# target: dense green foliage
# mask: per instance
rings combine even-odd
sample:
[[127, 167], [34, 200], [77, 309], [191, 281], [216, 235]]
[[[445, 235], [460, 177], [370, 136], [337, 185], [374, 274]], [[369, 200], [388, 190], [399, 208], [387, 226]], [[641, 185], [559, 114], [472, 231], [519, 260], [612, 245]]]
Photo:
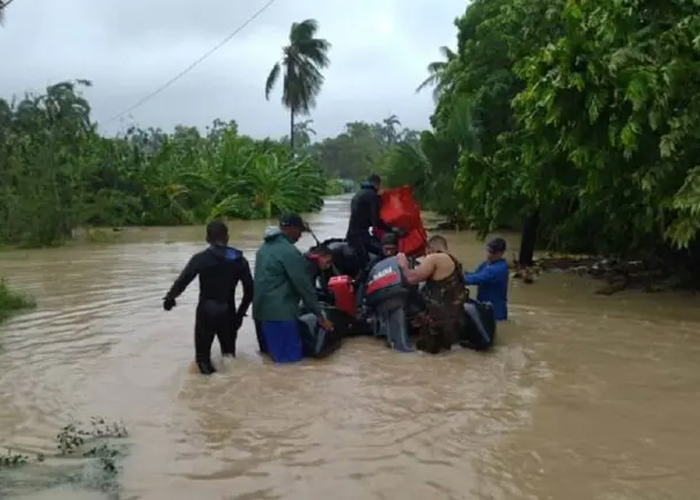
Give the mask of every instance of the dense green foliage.
[[328, 55], [331, 46], [329, 41], [315, 37], [318, 27], [317, 20], [308, 19], [300, 23], [293, 23], [290, 29], [289, 38], [289, 44], [283, 48], [283, 59], [272, 67], [265, 84], [265, 96], [269, 100], [271, 91], [284, 71], [283, 82], [282, 103], [290, 112], [290, 147], [294, 150], [295, 142], [295, 117], [309, 114], [316, 104], [316, 97], [320, 92], [324, 79], [322, 72], [330, 63]]
[[192, 127], [177, 126], [173, 132], [132, 129], [117, 138], [102, 137], [91, 120], [89, 103], [78, 92], [88, 81], [53, 84], [42, 95], [28, 95], [20, 101], [0, 101], [0, 243], [38, 246], [54, 244], [70, 238], [78, 227], [88, 226], [157, 225], [198, 224], [218, 216], [234, 218], [266, 218], [283, 211], [309, 212], [321, 208], [323, 194], [338, 194], [352, 189], [352, 183], [331, 180], [341, 177], [356, 181], [368, 175], [392, 146], [403, 140], [415, 140], [416, 132], [399, 129], [398, 119], [393, 115], [379, 124], [349, 123], [340, 136], [313, 143], [311, 121], [298, 122], [295, 127], [298, 149], [291, 155], [287, 138], [256, 140], [239, 134], [235, 122], [216, 121], [203, 133]]
[[697, 246], [700, 217], [700, 4], [697, 0], [473, 0], [455, 23], [457, 30], [457, 51], [442, 51], [448, 60], [430, 65], [431, 81], [435, 86], [437, 102], [432, 120], [433, 130], [422, 133], [419, 147], [404, 145], [394, 153], [386, 168], [393, 176], [425, 187], [421, 196], [455, 191], [438, 209], [457, 218], [468, 220], [483, 233], [512, 220], [539, 214], [539, 239], [553, 248], [633, 256], [669, 256], [672, 248]]
[[31, 309], [35, 307], [35, 302], [31, 297], [13, 291], [9, 288], [4, 280], [0, 279], [0, 321], [3, 321], [13, 313], [19, 311], [27, 309]]
[[89, 104], [76, 91], [76, 86], [88, 82], [64, 82], [48, 88], [46, 94], [29, 96], [13, 104], [0, 99], [0, 243], [47, 245], [69, 238], [76, 227], [87, 225], [163, 225], [200, 223], [217, 216], [244, 218], [270, 217], [281, 211], [292, 210], [303, 212], [315, 210], [322, 206], [327, 180], [317, 162], [308, 156], [291, 156], [287, 146], [272, 140], [257, 141], [239, 134], [235, 123], [215, 122], [203, 136], [196, 128], [177, 127], [171, 135], [158, 130], [131, 130], [122, 137], [108, 138], [100, 136], [90, 118]]

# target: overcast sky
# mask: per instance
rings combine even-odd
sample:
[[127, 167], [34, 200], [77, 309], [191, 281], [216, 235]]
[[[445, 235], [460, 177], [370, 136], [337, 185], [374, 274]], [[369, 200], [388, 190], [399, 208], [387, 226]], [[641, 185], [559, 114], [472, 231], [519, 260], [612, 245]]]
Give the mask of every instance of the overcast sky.
[[176, 75], [219, 42], [268, 1], [264, 0], [14, 0], [5, 13], [4, 27], [0, 28], [0, 96], [7, 98], [31, 90], [42, 90], [48, 84], [67, 79], [82, 78], [92, 80], [94, 87], [87, 92], [93, 107], [93, 116], [109, 134], [132, 124], [167, 128], [180, 123], [204, 127], [214, 119], [236, 120], [242, 132], [256, 136], [279, 136], [288, 132], [288, 115], [280, 104], [280, 89], [276, 89], [269, 103], [264, 99], [264, 82], [271, 67], [281, 56], [281, 47], [287, 43], [290, 23], [315, 17], [320, 25], [319, 36], [331, 41], [331, 66], [326, 73], [326, 81], [312, 117], [319, 136], [337, 135], [347, 121], [378, 121], [393, 113], [399, 116], [404, 126], [426, 128], [433, 105], [429, 91], [417, 96], [413, 91], [426, 75], [425, 65], [439, 58], [438, 46], [455, 44], [454, 18], [465, 10], [466, 0], [279, 0], [229, 42], [177, 82], [118, 122], [103, 124]]

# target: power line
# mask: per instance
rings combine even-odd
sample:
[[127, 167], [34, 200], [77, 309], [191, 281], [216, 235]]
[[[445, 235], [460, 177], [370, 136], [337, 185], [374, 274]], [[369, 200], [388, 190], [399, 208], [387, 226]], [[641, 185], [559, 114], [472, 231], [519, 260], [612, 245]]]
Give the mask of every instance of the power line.
[[129, 108], [108, 120], [105, 124], [109, 124], [131, 112], [166, 89], [175, 82], [223, 46], [252, 22], [278, 0], [268, 0], [268, 2], [231, 33], [225, 38], [202, 56], [164, 84], [137, 102]]

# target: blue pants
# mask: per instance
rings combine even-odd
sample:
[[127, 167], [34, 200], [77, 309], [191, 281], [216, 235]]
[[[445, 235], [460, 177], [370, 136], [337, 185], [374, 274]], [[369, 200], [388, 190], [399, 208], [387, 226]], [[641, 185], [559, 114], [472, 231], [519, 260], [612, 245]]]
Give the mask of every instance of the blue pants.
[[296, 320], [292, 321], [262, 321], [261, 323], [264, 339], [270, 356], [273, 361], [277, 363], [293, 363], [303, 360], [303, 347]]

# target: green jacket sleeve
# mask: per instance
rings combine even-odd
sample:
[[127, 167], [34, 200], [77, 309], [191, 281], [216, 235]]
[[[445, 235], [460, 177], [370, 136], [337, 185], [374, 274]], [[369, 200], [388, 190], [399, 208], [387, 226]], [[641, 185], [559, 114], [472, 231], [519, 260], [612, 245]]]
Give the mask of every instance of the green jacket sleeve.
[[317, 316], [321, 315], [322, 311], [313, 285], [306, 271], [306, 264], [302, 255], [293, 245], [285, 254], [281, 261], [291, 282], [307, 308]]

